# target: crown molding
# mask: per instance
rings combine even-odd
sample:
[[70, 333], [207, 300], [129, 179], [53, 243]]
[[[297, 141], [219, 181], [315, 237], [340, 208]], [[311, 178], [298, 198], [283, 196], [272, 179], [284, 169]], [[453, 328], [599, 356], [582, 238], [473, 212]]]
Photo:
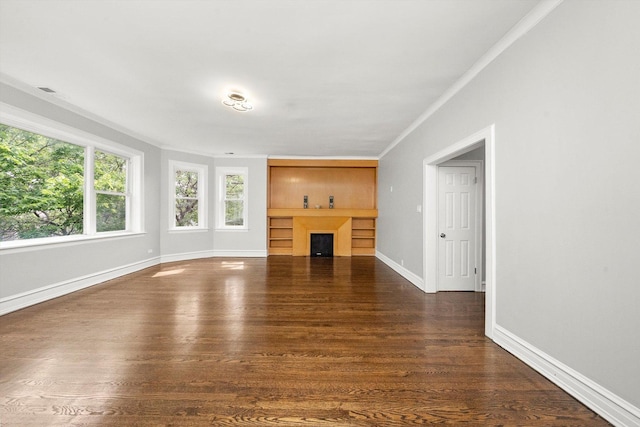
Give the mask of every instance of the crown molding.
[[379, 158], [383, 157], [415, 130], [474, 79], [477, 75], [496, 59], [502, 53], [519, 39], [526, 34], [561, 4], [564, 0], [542, 0], [494, 45], [459, 79], [448, 89], [423, 113], [396, 138], [384, 151], [380, 153]]

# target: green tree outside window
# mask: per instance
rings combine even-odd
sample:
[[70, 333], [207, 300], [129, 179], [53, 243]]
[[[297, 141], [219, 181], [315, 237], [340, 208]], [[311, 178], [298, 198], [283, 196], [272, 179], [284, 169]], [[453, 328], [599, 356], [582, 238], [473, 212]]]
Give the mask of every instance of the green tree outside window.
[[197, 171], [177, 170], [175, 174], [175, 227], [195, 227], [199, 225], [198, 210], [198, 179], [199, 175]]
[[84, 215], [87, 197], [84, 193], [86, 179], [92, 179], [85, 176], [85, 159], [87, 148], [0, 123], [0, 241], [12, 241], [74, 235], [110, 231], [122, 231], [127, 229], [128, 194], [127, 179], [129, 160], [124, 157], [98, 150], [90, 160], [94, 171], [93, 182], [95, 200], [95, 230], [87, 230]]
[[121, 231], [126, 230], [126, 214], [127, 210], [126, 206], [127, 192], [127, 159], [116, 155], [96, 150], [94, 158], [94, 189], [96, 193], [96, 232], [117, 231]]
[[229, 174], [225, 176], [225, 197], [224, 201], [225, 205], [225, 226], [244, 226], [244, 175], [236, 174]]
[[84, 151], [82, 147], [5, 125], [0, 123], [0, 241], [6, 241], [47, 237], [83, 234], [83, 219]]

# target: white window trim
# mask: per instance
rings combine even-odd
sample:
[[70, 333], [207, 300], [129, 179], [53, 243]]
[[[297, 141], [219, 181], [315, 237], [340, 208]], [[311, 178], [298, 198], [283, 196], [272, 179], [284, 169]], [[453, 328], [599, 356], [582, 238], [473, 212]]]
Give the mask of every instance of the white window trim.
[[[7, 125], [83, 147], [85, 149], [84, 192], [83, 234], [19, 240], [0, 242], [0, 250], [40, 246], [52, 243], [61, 244], [65, 242], [77, 242], [83, 240], [93, 240], [98, 238], [136, 235], [144, 233], [144, 219], [143, 178], [144, 153], [117, 143], [74, 128], [44, 117], [18, 109], [10, 105], [0, 102], [0, 122]], [[125, 231], [95, 232], [95, 197], [93, 175], [93, 154], [95, 149], [128, 158], [127, 178], [128, 194], [127, 222]]]
[[[248, 214], [249, 210], [248, 205], [249, 179], [248, 167], [216, 167], [216, 180], [218, 187], [218, 203], [216, 223], [216, 230], [221, 231], [245, 231], [249, 229], [248, 218]], [[225, 175], [243, 175], [244, 177], [243, 208], [243, 226], [231, 226], [225, 225], [225, 205], [224, 201], [225, 191]]]
[[[96, 215], [96, 202], [98, 194], [103, 194], [124, 195], [126, 198], [126, 222], [124, 232], [129, 232], [135, 230], [133, 217], [140, 217], [133, 213], [138, 204], [133, 201], [134, 195], [139, 194], [135, 189], [135, 185], [139, 179], [133, 180], [133, 177], [137, 175], [138, 165], [131, 156], [117, 152], [109, 147], [105, 148], [98, 146], [85, 146], [85, 174], [92, 179], [85, 179], [84, 199], [85, 203], [84, 209], [85, 225], [87, 235], [100, 235], [118, 233], [123, 231], [101, 232], [97, 232]], [[125, 158], [127, 162], [126, 173], [126, 187], [124, 193], [114, 192], [109, 192], [95, 189], [95, 181], [94, 177], [95, 165], [95, 153], [96, 149], [102, 152], [119, 156]]]
[[[197, 164], [172, 160], [169, 160], [169, 183], [168, 187], [169, 191], [169, 232], [196, 231], [208, 230], [208, 202], [207, 198], [208, 170], [208, 165]], [[175, 173], [179, 170], [194, 172], [198, 173], [198, 191], [197, 195], [198, 203], [198, 226], [177, 226], [175, 222], [175, 207], [176, 203], [175, 186]]]

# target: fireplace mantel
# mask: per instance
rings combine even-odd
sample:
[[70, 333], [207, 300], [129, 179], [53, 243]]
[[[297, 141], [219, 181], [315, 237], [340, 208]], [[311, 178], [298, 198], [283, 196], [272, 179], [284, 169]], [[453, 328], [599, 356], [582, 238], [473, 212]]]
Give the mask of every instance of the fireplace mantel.
[[[310, 250], [311, 234], [320, 233], [333, 234], [333, 255], [338, 256], [351, 256], [355, 254], [361, 255], [373, 251], [372, 247], [367, 248], [354, 246], [354, 239], [363, 242], [373, 242], [375, 229], [371, 226], [367, 229], [354, 229], [354, 221], [365, 217], [367, 221], [373, 221], [377, 216], [377, 209], [268, 209], [268, 214], [270, 221], [289, 220], [291, 225], [274, 225], [270, 233], [273, 242], [290, 242], [289, 250], [285, 248], [282, 252], [271, 251], [275, 253], [286, 253], [296, 256], [310, 256]], [[276, 231], [280, 232], [282, 236], [291, 236], [282, 238], [274, 237]], [[278, 221], [271, 224], [284, 224]]]
[[336, 216], [295, 216], [293, 219], [293, 239], [292, 256], [306, 256], [310, 255], [310, 250], [311, 234], [320, 233], [333, 234], [333, 252], [335, 256], [351, 256], [352, 222], [352, 217]]
[[267, 210], [267, 217], [336, 217], [369, 218], [377, 218], [378, 214], [378, 209], [325, 209], [327, 208], [315, 209], [311, 208], [307, 209], [297, 208], [291, 208], [277, 209], [271, 208]]

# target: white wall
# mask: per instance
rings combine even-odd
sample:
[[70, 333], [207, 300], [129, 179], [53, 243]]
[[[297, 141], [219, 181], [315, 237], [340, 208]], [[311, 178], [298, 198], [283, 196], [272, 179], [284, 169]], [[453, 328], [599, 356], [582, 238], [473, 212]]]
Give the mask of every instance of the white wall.
[[[214, 159], [211, 157], [168, 150], [163, 150], [161, 157], [161, 193], [160, 197], [162, 209], [160, 213], [161, 219], [160, 223], [161, 253], [164, 262], [212, 256], [213, 244], [214, 210], [213, 205], [215, 198], [213, 180], [215, 179], [214, 172]], [[208, 229], [192, 231], [169, 231], [170, 221], [169, 192], [170, 180], [169, 160], [205, 165], [208, 167], [207, 198], [209, 202], [208, 211]]]
[[[217, 256], [267, 256], [267, 157], [254, 158], [220, 157], [215, 159], [215, 167], [248, 167], [248, 190], [249, 194], [248, 207], [248, 231], [237, 231], [215, 230], [214, 235], [214, 250]], [[216, 200], [219, 188], [214, 183]], [[215, 169], [213, 174], [215, 180]]]
[[640, 35], [640, 1], [590, 1], [566, 0], [539, 24], [496, 59], [467, 86], [379, 161], [379, 194], [378, 251], [418, 276], [423, 274], [422, 221], [414, 206], [422, 202], [422, 159], [495, 123], [496, 230], [497, 234], [497, 329], [532, 351], [542, 361], [553, 362], [574, 375], [592, 391], [603, 394], [630, 411], [632, 421], [640, 424], [640, 332], [640, 289], [637, 270], [640, 259], [640, 192], [633, 186], [640, 181]]

